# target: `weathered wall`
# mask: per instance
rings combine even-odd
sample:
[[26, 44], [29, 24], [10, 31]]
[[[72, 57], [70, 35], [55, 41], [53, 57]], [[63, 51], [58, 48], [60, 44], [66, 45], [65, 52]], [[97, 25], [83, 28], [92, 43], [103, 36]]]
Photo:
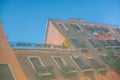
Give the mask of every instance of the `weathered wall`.
[[13, 76], [15, 79], [16, 80], [27, 80], [21, 67], [17, 60], [17, 59], [12, 49], [9, 45], [4, 32], [2, 28], [2, 25], [0, 21], [0, 64], [8, 64], [10, 67], [13, 74]]
[[57, 30], [51, 22], [49, 24], [48, 31], [46, 37], [46, 42], [45, 43], [49, 44], [62, 45], [64, 40], [65, 40], [64, 36]]

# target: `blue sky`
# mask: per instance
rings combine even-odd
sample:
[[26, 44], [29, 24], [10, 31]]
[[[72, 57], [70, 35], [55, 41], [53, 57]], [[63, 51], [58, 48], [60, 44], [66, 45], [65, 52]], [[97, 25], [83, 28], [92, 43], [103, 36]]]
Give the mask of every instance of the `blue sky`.
[[97, 22], [101, 23], [114, 24], [119, 26], [120, 29], [120, 0], [0, 0], [0, 19], [2, 22], [3, 27], [5, 32], [8, 37], [9, 41], [17, 41], [28, 42], [32, 42], [43, 43], [44, 39], [46, 24], [46, 22], [48, 18], [52, 18], [66, 20], [72, 17], [75, 18], [83, 18], [85, 22], [86, 21]]

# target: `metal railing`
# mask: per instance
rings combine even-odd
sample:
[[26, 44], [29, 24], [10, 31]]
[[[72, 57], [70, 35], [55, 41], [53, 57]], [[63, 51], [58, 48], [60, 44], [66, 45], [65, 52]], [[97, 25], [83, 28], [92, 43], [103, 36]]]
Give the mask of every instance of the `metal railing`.
[[36, 43], [22, 42], [11, 42], [13, 41], [9, 42], [9, 45], [13, 48], [29, 48], [36, 49], [36, 48], [40, 49], [38, 48], [43, 49], [55, 49], [58, 50], [56, 49], [61, 50], [67, 50], [67, 47], [62, 45], [58, 45], [50, 44], [44, 44]]

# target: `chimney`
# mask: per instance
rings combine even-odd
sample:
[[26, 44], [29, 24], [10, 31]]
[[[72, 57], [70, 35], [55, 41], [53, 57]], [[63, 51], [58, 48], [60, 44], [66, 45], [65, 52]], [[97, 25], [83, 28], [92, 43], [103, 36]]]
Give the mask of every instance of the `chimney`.
[[75, 19], [77, 18], [69, 18], [69, 21], [72, 21], [83, 22], [83, 19], [81, 18]]
[[83, 22], [83, 18], [81, 18], [77, 19], [81, 22]]
[[69, 18], [69, 21], [77, 21], [77, 19], [73, 18]]

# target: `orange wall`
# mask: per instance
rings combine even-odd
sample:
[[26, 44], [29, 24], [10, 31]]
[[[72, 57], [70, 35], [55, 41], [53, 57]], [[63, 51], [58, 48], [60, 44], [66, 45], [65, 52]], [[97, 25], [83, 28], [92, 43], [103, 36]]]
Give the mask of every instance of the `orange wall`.
[[62, 45], [64, 40], [66, 39], [62, 36], [62, 35], [54, 26], [50, 21], [48, 28], [48, 30], [46, 38], [46, 42], [45, 43], [49, 44]]
[[14, 79], [17, 80], [27, 80], [24, 74], [24, 72], [23, 72], [21, 67], [17, 60], [17, 59], [12, 49], [9, 45], [4, 33], [3, 28], [2, 30], [2, 25], [0, 22], [0, 64], [8, 64], [9, 65], [11, 70], [13, 74]]

